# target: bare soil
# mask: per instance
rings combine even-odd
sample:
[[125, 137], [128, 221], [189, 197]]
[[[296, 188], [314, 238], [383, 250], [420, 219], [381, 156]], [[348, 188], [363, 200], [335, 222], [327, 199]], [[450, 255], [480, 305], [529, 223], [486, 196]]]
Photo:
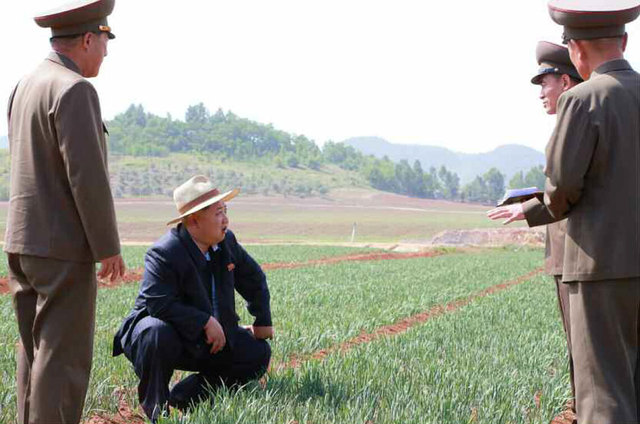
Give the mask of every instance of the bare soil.
[[83, 422], [83, 424], [143, 424], [147, 422], [144, 415], [135, 411], [126, 403], [124, 393], [122, 390], [121, 392], [116, 394], [118, 397], [118, 414], [108, 416], [104, 415], [96, 415]]
[[565, 410], [557, 416], [553, 418], [550, 424], [576, 424], [577, 422], [576, 416], [572, 409], [572, 403], [570, 402], [565, 405]]
[[480, 229], [458, 230], [446, 230], [434, 236], [431, 240], [431, 245], [452, 246], [475, 246], [496, 247], [510, 245], [544, 246], [545, 241], [545, 236], [544, 227], [540, 228], [494, 228]]

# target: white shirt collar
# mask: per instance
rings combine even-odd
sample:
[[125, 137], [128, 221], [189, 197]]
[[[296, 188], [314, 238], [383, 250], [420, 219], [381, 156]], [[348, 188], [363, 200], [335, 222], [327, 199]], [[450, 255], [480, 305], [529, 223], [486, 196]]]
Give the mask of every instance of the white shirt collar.
[[[209, 250], [208, 249], [205, 253], [204, 251], [204, 255], [207, 261], [210, 261], [211, 259], [209, 254]], [[218, 250], [219, 250], [219, 246], [217, 244], [213, 246], [212, 247], [212, 251], [215, 252]]]

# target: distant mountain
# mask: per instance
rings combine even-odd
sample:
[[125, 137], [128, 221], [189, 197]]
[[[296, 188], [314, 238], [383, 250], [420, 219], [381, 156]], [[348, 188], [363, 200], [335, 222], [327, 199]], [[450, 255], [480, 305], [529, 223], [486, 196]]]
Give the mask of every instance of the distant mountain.
[[356, 137], [342, 141], [346, 144], [352, 146], [365, 154], [370, 154], [381, 159], [384, 155], [395, 162], [405, 159], [412, 165], [415, 159], [419, 160], [424, 171], [433, 166], [437, 168], [443, 165], [449, 170], [457, 173], [463, 184], [468, 182], [494, 167], [507, 176], [507, 182], [516, 172], [528, 170], [532, 167], [545, 164], [545, 154], [525, 146], [513, 144], [501, 146], [488, 153], [471, 154], [455, 152], [442, 147], [422, 145], [393, 144], [384, 139], [377, 137]]
[[8, 137], [6, 136], [0, 136], [0, 148], [8, 148]]

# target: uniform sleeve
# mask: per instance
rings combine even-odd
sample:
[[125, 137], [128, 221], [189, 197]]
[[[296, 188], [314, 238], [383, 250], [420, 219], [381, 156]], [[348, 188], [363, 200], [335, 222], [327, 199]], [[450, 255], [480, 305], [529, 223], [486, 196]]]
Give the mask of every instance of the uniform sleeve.
[[9, 97], [7, 108], [7, 121], [9, 126], [10, 126], [11, 120], [11, 111], [16, 92], [17, 91], [18, 85], [16, 85], [12, 91]]
[[558, 114], [556, 126], [549, 142], [546, 153], [547, 160], [544, 202], [548, 209], [551, 216], [558, 220], [566, 217], [576, 203], [580, 200], [583, 191], [585, 176], [590, 166], [598, 137], [597, 128], [591, 121], [588, 101], [578, 97], [569, 91], [561, 96], [558, 103]]
[[558, 220], [552, 216], [546, 206], [541, 200], [535, 197], [523, 203], [523, 210], [527, 223], [529, 227], [533, 227], [543, 225], [547, 225]]
[[59, 145], [69, 184], [88, 242], [95, 260], [100, 260], [116, 255], [120, 252], [120, 247], [114, 208], [107, 167], [107, 155], [98, 96], [91, 84], [86, 81], [80, 81], [63, 93], [57, 106], [54, 116]]
[[255, 317], [253, 326], [271, 326], [272, 324], [270, 305], [270, 295], [265, 274], [259, 265], [245, 250], [236, 240], [233, 235], [233, 248], [236, 264], [234, 275], [235, 277], [235, 288], [246, 301], [248, 312]]

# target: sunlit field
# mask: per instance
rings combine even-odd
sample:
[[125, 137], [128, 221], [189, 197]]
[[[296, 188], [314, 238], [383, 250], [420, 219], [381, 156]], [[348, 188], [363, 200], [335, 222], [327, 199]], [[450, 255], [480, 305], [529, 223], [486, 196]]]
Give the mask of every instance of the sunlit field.
[[[174, 413], [162, 422], [173, 423], [434, 423], [546, 423], [563, 408], [569, 393], [563, 337], [551, 279], [535, 272], [542, 263], [542, 250], [505, 248], [468, 251], [450, 249], [435, 257], [333, 263], [267, 271], [276, 337], [272, 342], [272, 367], [262, 384], [252, 383], [240, 389], [222, 389], [188, 415]], [[111, 358], [112, 336], [133, 304], [139, 286], [134, 283], [99, 290], [94, 365], [84, 416], [114, 416], [121, 401], [137, 412], [136, 377], [125, 357]], [[9, 295], [0, 295], [0, 400], [2, 404], [0, 423], [10, 423], [15, 419], [15, 348], [17, 333]], [[339, 247], [248, 245], [249, 252], [262, 263], [302, 262], [376, 250]], [[403, 330], [368, 339], [361, 337], [428, 310], [441, 311], [430, 318], [410, 325]], [[145, 247], [126, 247], [123, 252], [130, 267], [141, 267]], [[504, 282], [520, 282], [491, 292]], [[248, 314], [242, 313], [243, 323], [251, 323]], [[245, 310], [239, 297], [237, 310]]]

